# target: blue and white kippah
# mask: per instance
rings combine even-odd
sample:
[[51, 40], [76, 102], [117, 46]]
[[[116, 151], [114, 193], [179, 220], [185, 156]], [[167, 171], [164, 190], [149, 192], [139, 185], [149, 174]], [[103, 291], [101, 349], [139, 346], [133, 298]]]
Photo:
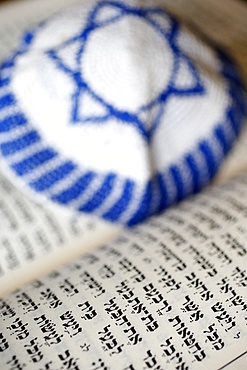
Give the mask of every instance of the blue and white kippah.
[[133, 225], [188, 195], [201, 189], [214, 175], [238, 133], [246, 110], [244, 92], [237, 72], [232, 62], [221, 53], [196, 37], [162, 9], [136, 1], [97, 1], [93, 0], [69, 9], [39, 25], [25, 36], [15, 54], [0, 66], [0, 148], [1, 156], [13, 180], [31, 193], [40, 195], [42, 199], [49, 199], [76, 211], [93, 213], [107, 220], [128, 225]]

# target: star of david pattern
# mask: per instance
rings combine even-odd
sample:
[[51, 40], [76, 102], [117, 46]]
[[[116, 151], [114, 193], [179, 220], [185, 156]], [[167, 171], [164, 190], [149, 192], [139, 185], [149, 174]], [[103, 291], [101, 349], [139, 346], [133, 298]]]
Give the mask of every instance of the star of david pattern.
[[[13, 83], [20, 58], [24, 58], [32, 49], [38, 36], [54, 19], [50, 19], [24, 35], [23, 40], [16, 52], [0, 64], [0, 154], [10, 179], [28, 194], [40, 200], [50, 200], [77, 212], [91, 213], [106, 220], [131, 226], [164, 209], [191, 194], [197, 192], [210, 181], [217, 171], [224, 157], [230, 149], [240, 130], [246, 114], [246, 99], [242, 82], [233, 62], [223, 53], [215, 49], [218, 68], [216, 72], [225, 83], [224, 92], [227, 96], [227, 106], [218, 115], [221, 119], [213, 121], [211, 131], [202, 139], [192, 142], [190, 148], [184, 152], [169, 165], [153, 172], [147, 181], [141, 183], [116, 171], [102, 171], [84, 166], [64, 153], [61, 148], [51, 145], [42, 134], [39, 126], [35, 125], [16, 91], [16, 87]], [[200, 99], [207, 99], [207, 92], [200, 69], [179, 46], [179, 39], [184, 30], [179, 23], [164, 11], [154, 7], [135, 7], [127, 1], [91, 1], [87, 12], [78, 10], [78, 16], [87, 14], [85, 22], [74, 35], [56, 46], [44, 48], [44, 52], [52, 66], [63, 76], [69, 79], [73, 87], [69, 103], [70, 109], [69, 113], [70, 119], [67, 123], [69, 129], [77, 128], [106, 126], [112, 119], [127, 127], [134, 128], [148, 149], [164, 124], [170, 100], [188, 103], [196, 97], [198, 105], [195, 109], [200, 109]], [[95, 34], [103, 32], [107, 27], [115, 26], [129, 18], [144, 22], [153, 33], [157, 35], [171, 56], [171, 66], [166, 81], [157, 94], [149, 100], [130, 109], [125, 109], [109, 100], [108, 96], [95, 90], [89, 81], [82, 67]], [[86, 114], [83, 108], [88, 97], [95, 108], [95, 113]], [[151, 111], [156, 113], [152, 117], [151, 123], [147, 123], [143, 117]], [[179, 78], [181, 71], [186, 71], [186, 77], [182, 84]], [[71, 47], [75, 53], [69, 57], [66, 53]], [[174, 126], [174, 135], [181, 134]], [[47, 123], [53, 127], [53, 119]], [[198, 125], [203, 125], [203, 116]]]
[[[113, 117], [126, 124], [133, 125], [144, 138], [148, 141], [150, 140], [157, 127], [162, 121], [163, 116], [165, 113], [165, 106], [170, 97], [175, 95], [181, 98], [203, 94], [205, 91], [199, 74], [192, 62], [182, 51], [177, 44], [177, 36], [179, 31], [179, 27], [177, 21], [167, 16], [165, 12], [160, 9], [152, 8], [143, 9], [130, 7], [121, 2], [103, 1], [95, 6], [89, 14], [86, 25], [80, 32], [71, 39], [67, 40], [57, 47], [46, 52], [58, 68], [70, 77], [74, 84], [74, 91], [71, 97], [71, 124], [101, 124], [108, 121]], [[93, 89], [87, 81], [87, 77], [83, 75], [81, 65], [83, 62], [83, 54], [87, 52], [87, 45], [90, 41], [92, 34], [97, 31], [114, 23], [120, 22], [124, 17], [135, 17], [143, 20], [153, 28], [164, 40], [168, 44], [173, 55], [173, 64], [168, 82], [155, 99], [140, 107], [134, 112], [119, 109], [113, 105], [103, 96], [99, 96]], [[99, 115], [84, 116], [80, 113], [81, 107], [84, 103], [83, 96], [88, 94], [93, 101], [103, 108], [104, 113]], [[63, 51], [74, 44], [76, 46], [74, 59], [75, 63], [74, 68], [69, 64], [64, 56]], [[155, 107], [157, 114], [153, 119], [151, 125], [147, 125], [141, 116]], [[187, 82], [182, 86], [179, 86], [177, 79], [182, 68], [188, 72]], [[107, 12], [108, 16], [101, 19], [101, 13]], [[169, 27], [165, 26], [168, 22]]]

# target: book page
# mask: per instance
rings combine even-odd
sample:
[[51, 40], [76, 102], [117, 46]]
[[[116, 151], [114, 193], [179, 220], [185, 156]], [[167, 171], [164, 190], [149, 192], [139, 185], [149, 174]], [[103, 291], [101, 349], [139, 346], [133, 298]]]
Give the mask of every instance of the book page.
[[0, 345], [2, 369], [72, 369], [105, 370], [184, 369], [245, 369], [247, 346], [247, 274], [246, 270], [247, 254], [247, 176], [221, 186], [213, 188], [187, 201], [131, 231], [123, 233], [117, 241], [94, 250], [62, 268], [1, 299], [0, 303], [1, 327]]
[[41, 205], [30, 200], [20, 192], [0, 173], [0, 295], [17, 288], [26, 282], [34, 279], [41, 275], [50, 271], [66, 262], [70, 261], [83, 252], [112, 238], [119, 233], [119, 227], [110, 224], [88, 215], [73, 215], [61, 208], [47, 204]]
[[[227, 7], [225, 0], [221, 0], [214, 4], [209, 0], [203, 3], [197, 0], [186, 2], [186, 7], [183, 6], [185, 0], [179, 0], [175, 2], [171, 0], [157, 1], [159, 6], [165, 6], [184, 21], [195, 25], [209, 37], [220, 44], [235, 57], [238, 63], [242, 68], [244, 76], [247, 76], [246, 62], [247, 58], [247, 43], [245, 22], [247, 14], [247, 9], [242, 3], [231, 0], [227, 0]], [[26, 253], [27, 246], [23, 247], [24, 239], [20, 242], [14, 231], [11, 231], [11, 241], [6, 242], [4, 233], [2, 239], [5, 244], [0, 251], [0, 274], [5, 276], [1, 283], [0, 292], [2, 293], [14, 288], [16, 283], [19, 285], [52, 268], [53, 263], [61, 264], [74, 257], [84, 248], [92, 246], [91, 240], [85, 239], [84, 227], [88, 230], [88, 225], [95, 224], [96, 220], [82, 216], [80, 220], [84, 235], [80, 245], [80, 232], [76, 238], [76, 244], [73, 238], [68, 237], [64, 243], [68, 248], [63, 248], [63, 252], [67, 251], [64, 256], [55, 245], [56, 253], [52, 259], [51, 248], [47, 254], [42, 251], [43, 245], [41, 249], [35, 241], [36, 254], [32, 261], [37, 260], [32, 265], [32, 271], [25, 268], [27, 260], [22, 253]], [[67, 6], [77, 3], [81, 0], [35, 0], [23, 0], [4, 3], [0, 6], [0, 33], [1, 37], [0, 50], [0, 63], [17, 46], [20, 38], [25, 30]], [[217, 181], [221, 182], [230, 177], [237, 174], [246, 168], [246, 153], [247, 131], [245, 128], [238, 143], [218, 176]], [[119, 232], [103, 223], [97, 223], [98, 227], [103, 227], [104, 231], [101, 236], [111, 238]], [[11, 210], [10, 214], [14, 212], [15, 205], [10, 199]], [[54, 238], [49, 234], [49, 244], [53, 244]], [[95, 236], [98, 231], [93, 231], [87, 235]], [[18, 248], [19, 254], [15, 255]], [[43, 214], [46, 212], [43, 207]]]

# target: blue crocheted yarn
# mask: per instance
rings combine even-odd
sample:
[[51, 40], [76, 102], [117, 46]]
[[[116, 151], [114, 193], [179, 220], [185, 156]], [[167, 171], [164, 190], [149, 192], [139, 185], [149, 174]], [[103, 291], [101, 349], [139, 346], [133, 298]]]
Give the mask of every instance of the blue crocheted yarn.
[[[64, 23], [65, 15], [46, 21], [25, 35], [19, 49], [0, 66], [0, 150], [3, 161], [8, 165], [13, 180], [18, 179], [25, 189], [79, 212], [93, 213], [106, 220], [131, 226], [183, 199], [189, 194], [197, 192], [212, 179], [239, 132], [246, 113], [246, 102], [242, 83], [234, 64], [224, 53], [210, 47], [183, 28], [179, 23], [161, 8], [135, 6], [134, 2], [108, 1], [93, 1], [85, 11], [84, 6], [73, 8], [70, 14], [71, 23]], [[53, 28], [53, 24], [68, 27], [68, 35], [62, 28], [58, 30], [57, 41], [42, 42], [46, 34]], [[210, 113], [210, 106], [214, 89], [211, 85], [219, 86], [219, 106], [214, 105]], [[60, 134], [58, 121], [66, 108], [66, 121]], [[153, 40], [160, 49], [156, 55], [150, 55], [154, 49], [148, 49]], [[136, 30], [140, 38], [146, 26], [147, 36], [134, 42]], [[43, 105], [44, 85], [47, 90], [47, 105]], [[190, 125], [191, 117], [199, 117], [202, 108], [201, 119]], [[76, 138], [75, 149], [70, 139], [70, 131]], [[101, 139], [107, 141], [109, 131], [109, 142], [97, 147]], [[190, 50], [190, 40], [195, 43], [195, 50]], [[110, 33], [115, 40], [106, 44]], [[25, 72], [27, 59], [30, 71]], [[122, 55], [122, 50], [128, 50], [129, 54]], [[46, 118], [49, 114], [51, 108], [50, 123]], [[25, 75], [30, 79], [26, 86]], [[80, 151], [80, 134], [83, 146]], [[144, 68], [145, 56], [148, 61]], [[32, 60], [36, 68], [31, 68]], [[49, 131], [55, 130], [50, 137]], [[158, 63], [157, 71], [153, 67]]]

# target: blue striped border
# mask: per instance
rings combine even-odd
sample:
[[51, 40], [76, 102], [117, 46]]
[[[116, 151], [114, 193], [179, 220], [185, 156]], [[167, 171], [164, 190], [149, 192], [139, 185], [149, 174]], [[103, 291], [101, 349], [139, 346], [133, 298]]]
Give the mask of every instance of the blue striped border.
[[[179, 163], [175, 163], [161, 173], [157, 173], [141, 190], [131, 179], [123, 178], [113, 173], [107, 173], [103, 176], [92, 171], [87, 171], [80, 168], [72, 161], [46, 145], [38, 133], [22, 112], [11, 89], [11, 76], [17, 57], [28, 50], [37, 31], [40, 26], [25, 36], [20, 48], [14, 55], [3, 63], [0, 68], [0, 113], [9, 112], [4, 118], [0, 118], [0, 148], [1, 154], [15, 175], [31, 190], [45, 196], [58, 203], [70, 207], [70, 203], [80, 198], [88, 190], [90, 196], [75, 208], [76, 211], [94, 213], [111, 222], [120, 222], [131, 226], [183, 199], [189, 194], [197, 192], [211, 180], [216, 173], [224, 157], [229, 151], [240, 130], [247, 111], [246, 98], [240, 77], [232, 61], [222, 51], [217, 52], [222, 65], [222, 74], [228, 84], [228, 92], [231, 102], [225, 112], [223, 121], [217, 122], [210, 138], [206, 140], [199, 142], [196, 149], [186, 154]], [[119, 194], [106, 211], [102, 206], [102, 213], [99, 209], [116, 190], [117, 179], [122, 180], [122, 187]], [[56, 165], [39, 176], [29, 179], [29, 175], [42, 168], [43, 165], [48, 165], [56, 159]], [[66, 189], [59, 189], [53, 193], [52, 189], [62, 181], [66, 179], [71, 175], [72, 181]], [[23, 159], [13, 161], [14, 157], [25, 151], [25, 155]], [[138, 203], [135, 208], [129, 216], [128, 211], [134, 201]], [[95, 188], [95, 180], [99, 182]], [[78, 174], [73, 178], [74, 173]]]

